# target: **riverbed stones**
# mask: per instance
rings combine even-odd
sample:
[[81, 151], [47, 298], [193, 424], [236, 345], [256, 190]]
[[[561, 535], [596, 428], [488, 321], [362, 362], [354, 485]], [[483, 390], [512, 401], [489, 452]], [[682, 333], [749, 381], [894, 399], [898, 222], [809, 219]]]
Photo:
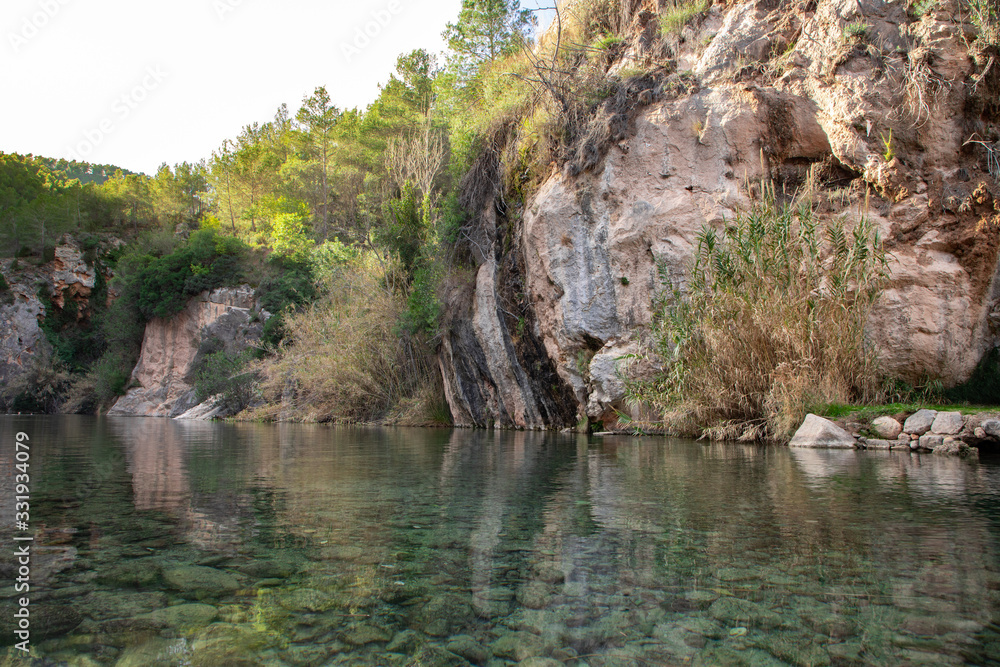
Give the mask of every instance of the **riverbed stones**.
[[903, 429], [906, 433], [919, 436], [924, 434], [930, 431], [938, 413], [934, 410], [926, 409], [921, 409], [916, 412], [907, 418], [903, 425]]
[[487, 662], [490, 657], [490, 653], [484, 646], [469, 635], [458, 635], [451, 638], [446, 645], [446, 649], [452, 653], [460, 656], [474, 664], [482, 664]]
[[411, 619], [411, 626], [430, 635], [441, 637], [450, 635], [470, 621], [473, 616], [473, 610], [468, 597], [450, 593], [446, 593], [433, 597], [417, 611]]
[[540, 656], [544, 651], [544, 642], [538, 637], [528, 632], [518, 631], [503, 635], [491, 644], [490, 647], [494, 656], [519, 662], [531, 657]]
[[713, 603], [709, 609], [709, 614], [713, 619], [730, 626], [747, 626], [768, 629], [776, 628], [781, 625], [781, 617], [777, 614], [754, 602], [740, 598], [730, 597], [724, 597]]
[[931, 433], [942, 435], [957, 435], [964, 429], [964, 420], [960, 412], [939, 412], [932, 423], [931, 429]]
[[881, 438], [888, 440], [892, 440], [897, 438], [903, 430], [902, 425], [895, 419], [889, 416], [882, 416], [874, 420], [871, 424], [871, 430]]
[[95, 591], [84, 598], [81, 605], [82, 611], [95, 621], [136, 616], [152, 612], [165, 606], [167, 602], [167, 596], [159, 592], [129, 592]]
[[98, 574], [96, 580], [100, 583], [123, 588], [132, 588], [151, 587], [159, 581], [162, 571], [162, 564], [158, 559], [150, 558], [141, 558], [124, 562]]
[[790, 447], [823, 448], [836, 448], [847, 449], [855, 447], [855, 440], [852, 435], [829, 420], [809, 413], [789, 443]]
[[239, 581], [232, 574], [213, 568], [193, 565], [164, 569], [163, 578], [170, 587], [179, 591], [182, 595], [200, 599], [210, 597], [217, 597], [232, 593], [240, 588]]
[[333, 596], [314, 589], [306, 588], [300, 588], [283, 594], [279, 600], [280, 606], [289, 611], [300, 613], [305, 612], [317, 613], [327, 611], [336, 605]]
[[181, 604], [156, 610], [149, 614], [153, 621], [161, 623], [165, 626], [182, 630], [206, 626], [216, 619], [218, 611], [214, 606], [205, 604], [194, 603], [190, 604]]

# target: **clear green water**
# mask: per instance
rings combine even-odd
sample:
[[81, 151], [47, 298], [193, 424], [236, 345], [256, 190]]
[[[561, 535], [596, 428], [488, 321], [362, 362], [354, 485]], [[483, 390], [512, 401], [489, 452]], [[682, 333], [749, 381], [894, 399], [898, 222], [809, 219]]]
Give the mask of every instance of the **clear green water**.
[[4, 418], [0, 418], [0, 575], [0, 630], [8, 646], [13, 605], [13, 434], [23, 430], [32, 436], [32, 525], [36, 533], [32, 599], [33, 663], [11, 648], [0, 649], [2, 665], [523, 665], [701, 665], [996, 664], [1000, 659], [1000, 561], [1000, 464], [887, 452], [818, 452], [643, 438], [435, 430], [343, 429], [303, 425], [221, 425], [149, 419]]

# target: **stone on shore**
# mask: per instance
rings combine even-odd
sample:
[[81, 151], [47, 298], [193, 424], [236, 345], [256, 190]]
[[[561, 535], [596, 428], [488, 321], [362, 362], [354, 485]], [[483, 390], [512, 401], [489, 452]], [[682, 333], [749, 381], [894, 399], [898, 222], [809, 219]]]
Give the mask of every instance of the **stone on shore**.
[[935, 419], [937, 416], [937, 410], [921, 409], [906, 419], [903, 425], [903, 430], [907, 433], [917, 435], [922, 435], [930, 431]]
[[941, 435], [957, 435], [964, 429], [964, 420], [960, 412], [939, 412], [931, 425], [931, 433]]
[[855, 439], [849, 433], [832, 422], [828, 420], [813, 414], [808, 414], [803, 422], [789, 443], [793, 447], [824, 448], [841, 448], [846, 449], [855, 447]]
[[871, 430], [881, 438], [887, 440], [892, 440], [897, 438], [902, 432], [902, 425], [894, 418], [887, 416], [883, 416], [874, 420], [871, 425]]
[[971, 447], [963, 441], [956, 438], [949, 437], [944, 439], [941, 445], [935, 448], [933, 453], [937, 455], [950, 455], [963, 457], [978, 458], [979, 451], [976, 447]]
[[924, 434], [919, 439], [919, 448], [933, 451], [938, 447], [942, 445], [944, 440], [944, 436], [933, 434]]
[[989, 419], [983, 421], [980, 425], [986, 435], [996, 438], [1000, 438], [1000, 420], [994, 419]]

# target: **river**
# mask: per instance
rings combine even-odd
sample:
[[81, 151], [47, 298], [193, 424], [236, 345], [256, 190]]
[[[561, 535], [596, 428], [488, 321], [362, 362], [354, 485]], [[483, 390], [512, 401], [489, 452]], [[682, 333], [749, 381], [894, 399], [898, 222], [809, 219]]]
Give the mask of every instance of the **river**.
[[[521, 665], [535, 666], [986, 664], [1000, 662], [1000, 460], [969, 461], [916, 453], [799, 450], [743, 444], [707, 444], [666, 438], [433, 429], [348, 428], [319, 425], [219, 424], [158, 419], [0, 416], [0, 631], [0, 665], [28, 664], [15, 646], [17, 546], [30, 543], [30, 650], [39, 665], [197, 666], [236, 665]], [[15, 530], [16, 434], [30, 437], [30, 517], [27, 531]]]

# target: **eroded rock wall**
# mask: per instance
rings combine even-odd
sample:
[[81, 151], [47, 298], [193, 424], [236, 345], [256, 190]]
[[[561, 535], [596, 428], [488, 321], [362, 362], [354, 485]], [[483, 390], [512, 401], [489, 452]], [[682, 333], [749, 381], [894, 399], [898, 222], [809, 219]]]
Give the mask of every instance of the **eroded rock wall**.
[[132, 374], [133, 387], [107, 413], [112, 416], [176, 417], [197, 405], [194, 388], [199, 363], [204, 357], [206, 350], [221, 345], [220, 349], [230, 352], [242, 351], [259, 339], [263, 328], [253, 289], [247, 285], [234, 288], [220, 288], [191, 299], [181, 312], [169, 318], [155, 318], [147, 324], [139, 360]]
[[[676, 66], [693, 69], [678, 87], [676, 76], [642, 94], [649, 103], [632, 119], [627, 139], [615, 143], [598, 166], [582, 173], [556, 167], [526, 205], [516, 247], [534, 335], [565, 388], [570, 387], [576, 415], [606, 422], [626, 410], [616, 359], [638, 351], [649, 336], [653, 299], [663, 288], [661, 276], [682, 289], [698, 232], [706, 225], [717, 228], [752, 201], [755, 185], [766, 179], [786, 194], [808, 190], [820, 216], [845, 216], [849, 223], [866, 216], [876, 223], [891, 255], [891, 279], [871, 318], [869, 330], [887, 371], [912, 382], [938, 377], [947, 387], [966, 380], [987, 350], [998, 343], [991, 322], [998, 319], [997, 232], [987, 224], [999, 207], [1000, 188], [988, 169], [985, 149], [967, 140], [996, 130], [1000, 119], [977, 96], [969, 30], [954, 0], [943, 0], [920, 18], [907, 13], [907, 3], [870, 0], [822, 0], [811, 4], [765, 0], [715, 5], [706, 17], [685, 29]], [[481, 265], [468, 304], [475, 304], [467, 321], [457, 317], [443, 348], [442, 364], [453, 414], [464, 424], [469, 404], [484, 403], [514, 426], [558, 425], [536, 409], [543, 396], [524, 393], [504, 341], [511, 337], [487, 302], [497, 289], [494, 271]], [[663, 54], [643, 47], [642, 35], [624, 51], [631, 65], [651, 64]], [[480, 369], [474, 373], [456, 371], [455, 339], [475, 339], [482, 354], [466, 354], [460, 362]]]

